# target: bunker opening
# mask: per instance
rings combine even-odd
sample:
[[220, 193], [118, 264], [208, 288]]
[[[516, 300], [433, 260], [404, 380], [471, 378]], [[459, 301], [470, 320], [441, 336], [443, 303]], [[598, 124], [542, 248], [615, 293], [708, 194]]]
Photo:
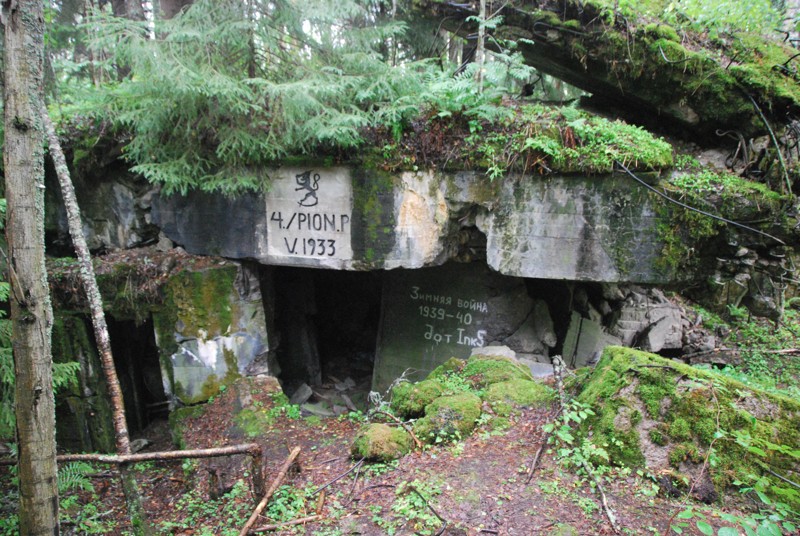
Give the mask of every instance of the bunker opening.
[[150, 318], [138, 324], [132, 320], [118, 320], [107, 313], [106, 317], [115, 365], [125, 403], [126, 417], [131, 434], [140, 433], [155, 420], [166, 418], [169, 411], [169, 404], [163, 386], [158, 347], [156, 345], [153, 322]]
[[278, 377], [286, 394], [296, 403], [309, 402], [321, 406], [321, 411], [365, 410], [372, 379], [381, 313], [382, 272], [355, 272], [301, 268], [279, 267], [272, 272], [275, 303], [276, 358], [280, 369]]

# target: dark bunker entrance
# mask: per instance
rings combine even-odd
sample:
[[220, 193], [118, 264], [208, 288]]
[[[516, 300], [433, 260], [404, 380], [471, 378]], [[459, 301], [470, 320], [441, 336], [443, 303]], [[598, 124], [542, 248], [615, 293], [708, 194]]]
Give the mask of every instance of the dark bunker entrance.
[[150, 318], [138, 324], [132, 320], [118, 320], [107, 313], [106, 317], [115, 365], [125, 403], [125, 411], [129, 429], [132, 434], [141, 433], [152, 421], [168, 416], [169, 406], [164, 390], [158, 350], [155, 339], [153, 323]]
[[334, 413], [356, 409], [366, 410], [367, 397], [371, 386], [381, 312], [382, 272], [364, 272], [286, 267], [279, 267], [273, 271], [273, 284], [275, 300], [274, 322], [277, 339], [276, 357], [280, 368], [279, 378], [286, 393], [296, 403], [308, 402], [313, 406], [318, 405], [323, 413], [330, 411]]

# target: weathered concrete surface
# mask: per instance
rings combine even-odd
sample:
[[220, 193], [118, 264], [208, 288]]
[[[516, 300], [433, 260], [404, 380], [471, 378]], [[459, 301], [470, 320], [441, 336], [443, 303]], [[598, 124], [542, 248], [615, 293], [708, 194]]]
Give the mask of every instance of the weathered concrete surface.
[[[481, 263], [467, 264], [450, 264], [440, 267], [415, 270], [400, 270], [388, 272], [384, 283], [382, 316], [373, 377], [373, 390], [384, 391], [393, 380], [404, 374], [413, 381], [423, 378], [437, 366], [451, 357], [468, 358], [475, 348], [492, 345], [506, 345], [516, 352], [537, 348], [545, 355], [555, 339], [547, 306], [530, 298], [523, 280], [494, 273]], [[527, 323], [538, 327], [525, 337], [519, 335], [520, 328]], [[542, 340], [532, 341], [538, 332]], [[537, 314], [545, 318], [534, 318]]]
[[225, 266], [198, 272], [183, 272], [168, 285], [168, 306], [153, 315], [155, 327], [156, 343], [161, 354], [162, 376], [165, 391], [170, 398], [177, 397], [183, 404], [204, 401], [218, 393], [221, 385], [229, 384], [246, 373], [256, 360], [265, 359], [268, 349], [265, 314], [257, 277], [247, 266], [229, 264]]
[[659, 262], [661, 247], [656, 231], [659, 217], [648, 192], [624, 177], [553, 177], [545, 179], [517, 176], [493, 185], [480, 173], [441, 174], [430, 172], [407, 172], [392, 176], [345, 168], [286, 168], [272, 173], [273, 187], [265, 194], [250, 194], [231, 199], [197, 193], [187, 196], [157, 197], [153, 202], [152, 220], [168, 237], [191, 252], [257, 260], [265, 264], [332, 268], [345, 270], [415, 268], [438, 265], [464, 253], [464, 229], [475, 228], [485, 234], [487, 263], [501, 274], [522, 277], [598, 281], [669, 282], [672, 278]]
[[477, 218], [478, 227], [487, 235], [487, 263], [501, 273], [534, 278], [597, 281], [663, 282], [667, 278], [658, 265], [660, 251], [657, 233], [658, 217], [646, 191], [623, 177], [606, 177], [602, 179], [566, 178], [542, 179], [518, 177], [504, 182], [496, 209], [485, 212]]

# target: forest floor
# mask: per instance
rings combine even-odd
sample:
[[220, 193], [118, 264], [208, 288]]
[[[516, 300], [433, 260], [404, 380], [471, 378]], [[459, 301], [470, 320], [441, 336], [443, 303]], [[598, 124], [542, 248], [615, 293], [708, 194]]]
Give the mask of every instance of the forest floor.
[[[552, 449], [546, 449], [533, 473], [532, 462], [546, 438], [542, 428], [555, 414], [551, 408], [525, 410], [512, 419], [510, 428], [496, 432], [481, 426], [472, 436], [461, 441], [418, 450], [390, 464], [361, 464], [350, 456], [350, 443], [365, 419], [359, 412], [336, 418], [302, 417], [297, 406], [288, 405], [272, 379], [248, 379], [227, 388], [220, 396], [180, 421], [184, 448], [214, 447], [255, 441], [264, 448], [265, 478], [268, 486], [294, 446], [301, 449], [296, 462], [255, 528], [319, 514], [321, 518], [303, 525], [278, 527], [272, 534], [361, 535], [405, 534], [440, 535], [532, 535], [536, 534], [585, 535], [614, 533], [591, 480], [558, 461]], [[246, 456], [205, 460], [148, 462], [134, 465], [146, 509], [159, 534], [190, 535], [237, 535], [260, 499], [252, 494]], [[599, 479], [623, 534], [701, 534], [696, 525], [698, 514], [688, 521], [678, 516], [692, 503], [688, 499], [664, 497], [653, 477], [623, 469], [605, 469]], [[62, 495], [62, 534], [131, 534], [117, 471], [96, 465], [91, 488]], [[712, 527], [731, 526], [721, 516], [740, 513], [731, 505], [692, 505]], [[145, 451], [173, 449], [168, 422], [158, 420], [144, 434], [154, 442]], [[10, 513], [11, 479], [8, 467], [1, 467], [0, 482], [6, 499], [0, 502], [0, 516]], [[261, 417], [259, 426], [235, 417], [245, 407]]]

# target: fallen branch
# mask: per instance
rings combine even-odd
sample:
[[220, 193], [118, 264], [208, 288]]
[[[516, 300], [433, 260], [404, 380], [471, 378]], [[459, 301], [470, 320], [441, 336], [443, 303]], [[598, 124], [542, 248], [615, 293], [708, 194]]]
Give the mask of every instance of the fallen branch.
[[271, 531], [286, 527], [300, 525], [311, 522], [321, 520], [323, 516], [319, 515], [314, 515], [281, 523], [263, 526], [249, 531], [253, 533], [258, 533]]
[[[154, 452], [123, 455], [93, 454], [69, 454], [56, 456], [57, 462], [62, 463], [81, 461], [119, 465], [149, 461], [160, 461], [184, 459], [191, 459], [221, 457], [242, 454], [252, 457], [252, 464], [253, 486], [257, 496], [262, 494], [264, 489], [263, 474], [261, 464], [263, 455], [261, 447], [254, 443], [244, 444], [213, 448]], [[0, 466], [17, 465], [17, 459], [0, 460]]]
[[239, 536], [246, 536], [262, 511], [266, 506], [272, 496], [277, 490], [284, 478], [290, 467], [300, 452], [300, 447], [295, 447], [291, 452], [275, 477], [272, 482], [269, 489], [256, 507], [253, 513], [240, 532]]
[[551, 434], [549, 433], [543, 438], [542, 443], [537, 451], [533, 460], [527, 476], [526, 485], [530, 484], [531, 481], [539, 463], [542, 454], [549, 440]]
[[352, 467], [332, 480], [322, 486], [313, 492], [311, 496], [315, 495], [346, 476], [353, 471], [359, 468], [364, 462], [364, 458], [362, 458]]
[[415, 435], [410, 427], [395, 416], [385, 411], [379, 410], [374, 410], [370, 413], [375, 414], [379, 414], [387, 416], [393, 420], [398, 424], [404, 428], [414, 441], [418, 449], [422, 450], [423, 446], [420, 440]]
[[433, 536], [441, 536], [444, 532], [448, 526], [448, 522], [438, 514], [438, 512], [433, 508], [425, 497], [413, 486], [409, 486], [409, 489], [418, 495], [425, 503], [428, 508], [434, 515], [437, 518], [442, 522], [442, 526]]
[[615, 515], [609, 506], [607, 500], [605, 493], [599, 480], [594, 475], [585, 461], [582, 461], [582, 466], [588, 476], [592, 478], [596, 486], [596, 488], [599, 493], [601, 499], [601, 503], [605, 514], [608, 519], [615, 534], [619, 534], [620, 532]]

